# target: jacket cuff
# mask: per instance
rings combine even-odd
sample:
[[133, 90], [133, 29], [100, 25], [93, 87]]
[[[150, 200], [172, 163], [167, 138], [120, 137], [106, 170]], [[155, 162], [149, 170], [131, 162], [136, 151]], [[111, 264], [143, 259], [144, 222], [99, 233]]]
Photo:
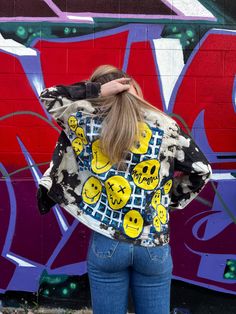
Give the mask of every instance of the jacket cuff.
[[39, 187], [37, 191], [37, 202], [39, 211], [41, 215], [48, 213], [53, 206], [56, 205], [56, 201], [55, 203], [48, 195], [48, 190], [43, 186], [39, 185]]
[[86, 98], [96, 98], [100, 96], [101, 88], [101, 84], [97, 82], [87, 82], [85, 83], [86, 89]]

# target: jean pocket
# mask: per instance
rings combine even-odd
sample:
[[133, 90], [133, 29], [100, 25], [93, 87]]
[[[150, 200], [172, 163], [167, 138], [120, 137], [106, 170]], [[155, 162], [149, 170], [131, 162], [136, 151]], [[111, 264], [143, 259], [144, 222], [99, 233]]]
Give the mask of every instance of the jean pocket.
[[170, 255], [170, 248], [169, 244], [164, 244], [166, 245], [153, 247], [148, 247], [146, 248], [148, 252], [150, 259], [153, 261], [165, 262], [168, 258]]
[[92, 249], [94, 253], [97, 257], [104, 258], [110, 258], [114, 254], [117, 247], [119, 243], [118, 241], [112, 239], [102, 235], [96, 232], [93, 233], [92, 244]]

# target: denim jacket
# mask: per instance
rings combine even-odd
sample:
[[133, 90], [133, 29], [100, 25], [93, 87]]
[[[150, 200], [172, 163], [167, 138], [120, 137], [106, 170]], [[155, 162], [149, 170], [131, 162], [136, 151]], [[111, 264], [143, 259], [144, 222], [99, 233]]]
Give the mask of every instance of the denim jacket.
[[[138, 245], [149, 246], [163, 245], [169, 242], [169, 210], [174, 208], [181, 209], [190, 203], [199, 193], [208, 181], [211, 173], [211, 168], [207, 160], [199, 148], [190, 136], [184, 133], [175, 121], [164, 113], [160, 113], [153, 110], [144, 110], [144, 121], [139, 123], [140, 136], [131, 148], [124, 162], [125, 166], [123, 170], [118, 169], [101, 150], [99, 137], [102, 125], [102, 118], [97, 113], [97, 109], [88, 100], [75, 100], [81, 98], [81, 93], [73, 98], [69, 97], [67, 93], [69, 87], [56, 86], [43, 91], [40, 98], [47, 110], [63, 129], [56, 146], [50, 166], [41, 179], [39, 184], [46, 189], [48, 196], [80, 221], [90, 228], [106, 236], [119, 240], [128, 241]], [[93, 86], [96, 96], [99, 92], [99, 86]], [[82, 87], [77, 85], [81, 92]]]

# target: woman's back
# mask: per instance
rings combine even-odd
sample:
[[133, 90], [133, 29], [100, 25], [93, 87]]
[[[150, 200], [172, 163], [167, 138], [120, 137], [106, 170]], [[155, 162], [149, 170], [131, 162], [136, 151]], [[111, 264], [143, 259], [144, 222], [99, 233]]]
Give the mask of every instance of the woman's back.
[[[173, 183], [176, 166], [180, 161], [183, 172], [185, 166], [190, 173], [194, 163], [203, 162], [202, 155], [198, 155], [196, 146], [192, 147], [191, 138], [185, 138], [174, 120], [161, 113], [150, 110], [145, 110], [143, 121], [138, 123], [139, 133], [130, 150], [126, 154], [121, 166], [117, 164], [113, 164], [101, 148], [101, 141], [100, 137], [104, 119], [101, 115], [97, 114], [97, 107], [93, 107], [89, 101], [79, 101], [76, 110], [68, 110], [63, 115], [63, 122], [60, 118], [61, 123], [74, 151], [74, 161], [64, 168], [62, 163], [59, 174], [54, 175], [55, 187], [60, 186], [64, 201], [61, 205], [90, 228], [109, 237], [134, 243], [143, 246], [151, 246], [162, 245], [169, 242], [169, 218], [168, 209], [176, 194], [187, 182], [189, 187], [185, 198], [185, 192], [181, 194], [182, 206], [192, 199], [191, 190], [196, 190], [196, 186], [191, 187], [190, 176], [188, 175], [179, 182]], [[200, 168], [197, 176], [198, 182], [194, 176], [194, 183], [199, 189], [203, 184], [202, 174], [206, 176], [209, 171], [205, 160], [205, 170]], [[189, 156], [194, 159], [189, 162]], [[181, 160], [177, 161], [179, 155]]]
[[[47, 186], [49, 196], [91, 229], [111, 238], [127, 241], [143, 246], [158, 246], [169, 242], [169, 207], [183, 208], [199, 193], [209, 178], [211, 170], [207, 160], [191, 138], [182, 131], [174, 120], [158, 110], [144, 100], [137, 84], [133, 81], [133, 89], [110, 97], [99, 97], [95, 99], [76, 101], [70, 101], [57, 95], [57, 87], [43, 91], [41, 98], [48, 111], [57, 121], [63, 129], [66, 136], [63, 141], [57, 145], [56, 154], [56, 166], [52, 162], [50, 177], [42, 178], [40, 184]], [[112, 66], [102, 66], [95, 71], [91, 79], [95, 82], [102, 84], [112, 79], [120, 78], [127, 75]], [[181, 172], [180, 176], [175, 177], [175, 171]], [[50, 187], [46, 185], [50, 181]]]

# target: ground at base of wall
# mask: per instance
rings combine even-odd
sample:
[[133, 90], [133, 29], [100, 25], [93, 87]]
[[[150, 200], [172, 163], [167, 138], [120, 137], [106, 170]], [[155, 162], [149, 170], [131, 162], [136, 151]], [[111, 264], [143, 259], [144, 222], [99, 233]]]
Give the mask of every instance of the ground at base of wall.
[[0, 314], [92, 314], [92, 310], [88, 309], [78, 310], [68, 310], [57, 308], [52, 309], [40, 308], [36, 310], [28, 310], [22, 309], [16, 308], [18, 309], [10, 308], [5, 308], [1, 310], [0, 309]]
[[[5, 308], [2, 310], [0, 310], [0, 314], [93, 314], [93, 311], [90, 309], [72, 310], [68, 309], [54, 308], [52, 309], [40, 308], [36, 310], [25, 309], [17, 308], [18, 309], [12, 308]], [[189, 309], [180, 309], [176, 308], [169, 314], [192, 314], [187, 310]], [[127, 314], [134, 314], [136, 313], [127, 312]]]
[[[6, 309], [0, 310], [0, 314], [93, 314], [92, 310], [88, 309], [78, 310], [67, 310], [58, 308], [54, 309], [45, 309], [45, 308], [34, 310], [29, 310], [27, 311], [23, 309], [20, 309], [8, 308]], [[129, 314], [135, 314], [133, 313], [126, 313]]]
[[[171, 314], [236, 314], [236, 299], [235, 295], [218, 292], [190, 284], [175, 280], [172, 280], [171, 297]], [[75, 299], [77, 300], [68, 299], [70, 300], [52, 299], [38, 299], [34, 297], [30, 298], [30, 293], [19, 294], [19, 292], [11, 293], [8, 292], [4, 295], [0, 295], [0, 314], [92, 314], [90, 297], [88, 290], [87, 300], [85, 292], [83, 300]], [[128, 308], [130, 314], [134, 312], [134, 308], [131, 301]]]

